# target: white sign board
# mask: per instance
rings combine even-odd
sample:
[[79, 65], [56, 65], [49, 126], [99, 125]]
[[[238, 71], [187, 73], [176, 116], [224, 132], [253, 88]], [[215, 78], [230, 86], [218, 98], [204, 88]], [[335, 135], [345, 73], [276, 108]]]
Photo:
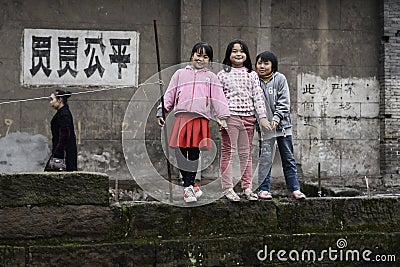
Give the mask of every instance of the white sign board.
[[31, 29], [24, 29], [22, 61], [21, 83], [25, 86], [57, 85], [64, 86], [138, 86], [138, 65], [139, 33], [132, 31], [97, 31], [75, 30]]

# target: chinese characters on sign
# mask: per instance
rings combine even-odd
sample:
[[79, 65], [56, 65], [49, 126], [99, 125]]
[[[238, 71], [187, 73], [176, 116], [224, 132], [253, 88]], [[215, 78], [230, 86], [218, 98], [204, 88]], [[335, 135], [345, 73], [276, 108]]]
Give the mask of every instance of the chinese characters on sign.
[[21, 80], [23, 85], [29, 86], [50, 85], [69, 85], [92, 86], [138, 86], [138, 63], [139, 33], [130, 31], [93, 31], [71, 30], [26, 29], [24, 29], [23, 62]]

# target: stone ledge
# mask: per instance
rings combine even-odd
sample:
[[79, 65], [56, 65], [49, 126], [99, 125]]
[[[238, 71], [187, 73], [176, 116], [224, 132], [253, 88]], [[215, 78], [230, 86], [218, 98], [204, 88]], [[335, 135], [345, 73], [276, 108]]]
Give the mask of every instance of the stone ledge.
[[107, 174], [84, 172], [42, 172], [39, 173], [0, 174], [0, 207], [15, 207], [31, 205], [45, 205], [49, 206], [72, 205], [96, 205], [109, 206], [109, 180]]
[[86, 241], [101, 240], [105, 239], [109, 233], [113, 222], [113, 215], [111, 210], [107, 207], [88, 205], [75, 206], [67, 205], [60, 207], [37, 206], [29, 207], [6, 208], [0, 209], [0, 243], [29, 243], [36, 242], [49, 244], [53, 242], [52, 240]]
[[[139, 241], [87, 244], [67, 244], [56, 246], [0, 247], [0, 266], [144, 266], [272, 266], [296, 266], [310, 264], [317, 266], [325, 265], [330, 266], [374, 266], [367, 264], [375, 263], [362, 260], [362, 251], [369, 250], [373, 253], [367, 256], [373, 261], [376, 255], [394, 256], [383, 266], [398, 266], [400, 255], [398, 248], [400, 244], [400, 232], [392, 233], [380, 233], [331, 233], [284, 235], [277, 234], [256, 236], [250, 233], [245, 237], [228, 237], [213, 239], [202, 239], [164, 240], [144, 242]], [[299, 253], [299, 261], [294, 261], [289, 258], [289, 253], [294, 250]], [[286, 261], [279, 260], [277, 254], [279, 250], [286, 251], [281, 257], [286, 257]], [[322, 250], [329, 250], [330, 247], [334, 251], [330, 258], [328, 253], [322, 254]], [[338, 247], [339, 240], [346, 243], [345, 247]], [[303, 255], [305, 261], [301, 262], [301, 256], [304, 251], [308, 253]], [[314, 256], [313, 251], [315, 252], [316, 261], [312, 261]], [[347, 251], [352, 252], [348, 255], [346, 260]], [[297, 257], [292, 252], [291, 257]], [[360, 260], [356, 260], [358, 254]], [[25, 255], [30, 256], [25, 259]]]
[[397, 232], [400, 227], [400, 197], [358, 197], [356, 198], [309, 198], [303, 201], [287, 199], [254, 202], [244, 201], [237, 203], [232, 203], [222, 199], [207, 205], [190, 208], [181, 208], [157, 202], [134, 202], [121, 207], [106, 207], [95, 205], [68, 205], [57, 207], [45, 206], [15, 207], [0, 208], [0, 244], [21, 243], [34, 243], [38, 240], [48, 240], [48, 244], [54, 244], [53, 240], [62, 240], [69, 242], [86, 240], [91, 241], [143, 240], [150, 241], [161, 239], [216, 238], [235, 236], [244, 236], [250, 233], [255, 235], [276, 234], [332, 233], [345, 232], [379, 232], [383, 229], [388, 232]]
[[127, 225], [128, 223], [126, 237], [136, 239], [152, 239], [158, 236], [167, 239], [185, 239], [188, 235], [192, 237], [211, 238], [246, 235], [247, 233], [260, 234], [258, 235], [280, 233], [284, 234], [321, 233], [333, 233], [351, 231], [378, 232], [384, 230], [390, 232], [397, 232], [400, 227], [400, 197], [386, 197], [316, 198], [309, 198], [303, 201], [288, 199], [281, 199], [270, 201], [260, 201], [256, 202], [242, 201], [238, 203], [232, 203], [222, 199], [208, 205], [191, 208], [178, 208], [160, 203], [143, 204], [138, 202], [124, 208]]

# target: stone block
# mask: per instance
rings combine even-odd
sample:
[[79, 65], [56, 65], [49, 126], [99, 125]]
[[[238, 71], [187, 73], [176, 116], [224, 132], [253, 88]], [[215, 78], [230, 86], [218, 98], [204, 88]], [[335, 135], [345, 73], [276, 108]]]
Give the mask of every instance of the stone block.
[[258, 250], [262, 248], [263, 238], [260, 236], [251, 235], [251, 236], [235, 238], [231, 237], [212, 239], [184, 240], [180, 241], [170, 240], [156, 243], [156, 266], [254, 266], [258, 265], [257, 254]]
[[20, 267], [26, 266], [25, 258], [25, 254], [26, 250], [24, 247], [8, 246], [1, 246], [0, 244], [0, 266], [13, 266]]
[[[394, 266], [393, 264], [396, 260], [399, 254], [394, 244], [392, 243], [394, 239], [399, 237], [398, 233], [389, 234], [387, 233], [334, 233], [319, 234], [307, 233], [309, 234], [287, 235], [269, 235], [265, 236], [264, 246], [259, 250], [262, 250], [259, 255], [263, 257], [260, 263], [271, 265], [276, 264], [279, 266], [291, 266], [292, 262], [296, 267], [301, 262], [314, 262], [321, 266], [330, 265], [335, 265], [337, 261], [348, 266], [375, 266], [375, 256], [380, 255], [389, 256], [383, 266]], [[363, 251], [370, 250], [372, 254], [365, 254], [363, 259]], [[374, 262], [372, 265], [368, 265], [367, 262]], [[278, 255], [279, 251], [280, 257]]]
[[69, 205], [59, 207], [49, 206], [37, 206], [6, 208], [0, 209], [0, 235], [3, 240], [11, 240], [14, 242], [32, 242], [45, 239], [48, 240], [80, 241], [102, 239], [108, 238], [109, 236], [114, 237], [110, 232], [112, 228], [112, 213], [109, 207], [90, 205], [81, 205], [79, 206]]
[[[356, 230], [357, 229], [373, 231], [379, 231], [383, 229], [387, 232], [397, 231], [399, 228], [400, 214], [393, 211], [400, 210], [400, 205], [399, 198], [387, 196], [389, 197], [355, 198], [342, 198], [336, 202], [334, 213], [341, 219], [344, 228]], [[381, 224], [385, 225], [383, 228]]]
[[48, 266], [144, 266], [155, 266], [156, 259], [155, 250], [155, 244], [151, 242], [145, 243], [133, 243], [120, 242], [118, 243], [109, 243], [89, 245], [84, 245], [66, 244], [62, 246], [35, 246], [29, 247], [29, 266], [42, 266], [44, 263]]
[[18, 207], [30, 205], [34, 206], [39, 205], [53, 206], [66, 205], [83, 205], [87, 204], [96, 205], [107, 206], [109, 202], [108, 195], [108, 176], [98, 173], [72, 172], [62, 172], [58, 173], [50, 172], [44, 173], [30, 173], [8, 174], [0, 174], [0, 207]]
[[[128, 237], [136, 239], [145, 239], [158, 237], [164, 239], [185, 238], [189, 235], [205, 238], [210, 238], [227, 237], [235, 235], [243, 235], [247, 233], [259, 234], [276, 232], [279, 226], [276, 217], [274, 202], [267, 202], [249, 203], [247, 200], [240, 203], [230, 203], [224, 200], [214, 202], [208, 205], [188, 209], [186, 208], [177, 208], [159, 203], [147, 204], [139, 203], [126, 207], [130, 225]], [[152, 216], [157, 216], [157, 220]]]

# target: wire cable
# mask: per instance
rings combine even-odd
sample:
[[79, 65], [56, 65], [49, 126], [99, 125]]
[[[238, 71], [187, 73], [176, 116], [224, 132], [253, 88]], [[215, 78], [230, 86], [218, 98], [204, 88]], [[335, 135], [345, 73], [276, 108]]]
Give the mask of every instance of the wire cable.
[[[94, 90], [79, 92], [64, 94], [69, 96], [72, 95], [76, 95], [83, 94], [94, 93], [104, 91], [108, 91], [120, 89], [125, 89], [130, 88], [132, 87], [118, 87], [114, 88], [106, 88]], [[0, 105], [7, 104], [23, 102], [38, 100], [48, 99], [49, 97], [47, 96], [43, 96], [45, 97], [40, 97], [25, 99], [13, 100], [2, 102], [0, 102]], [[143, 83], [138, 85], [137, 88], [139, 88], [147, 85], [158, 84], [163, 84], [163, 81], [156, 81], [158, 82], [147, 83]], [[60, 96], [65, 96], [63, 95], [57, 95]]]

